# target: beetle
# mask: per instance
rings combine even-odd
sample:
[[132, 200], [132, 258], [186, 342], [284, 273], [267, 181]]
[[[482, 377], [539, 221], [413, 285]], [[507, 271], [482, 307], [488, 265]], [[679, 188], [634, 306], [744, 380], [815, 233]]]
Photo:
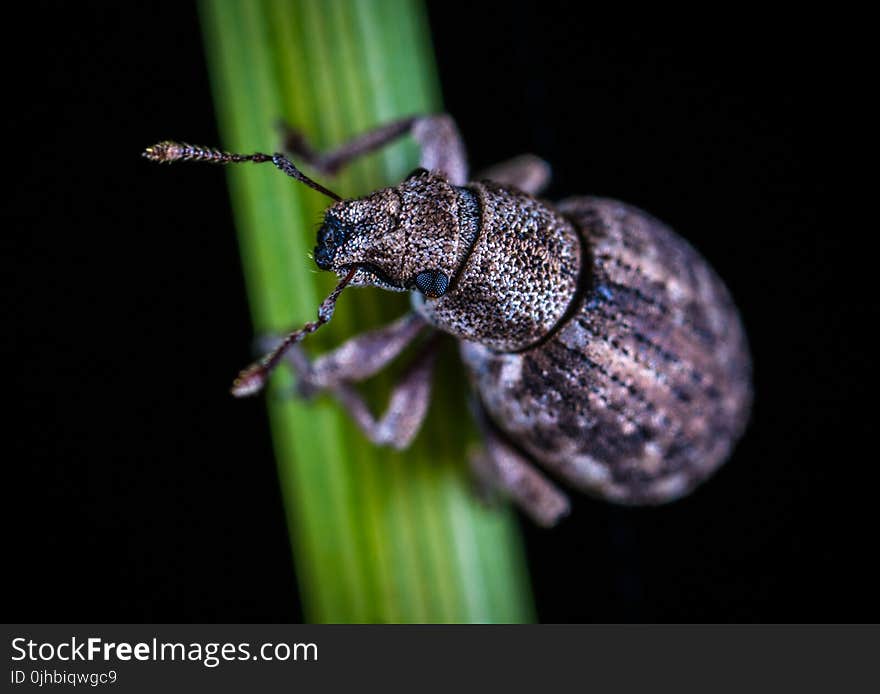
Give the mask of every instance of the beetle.
[[[413, 440], [426, 414], [437, 340], [426, 339], [394, 388], [385, 415], [375, 418], [352, 385], [379, 372], [425, 332], [456, 337], [474, 391], [474, 409], [484, 444], [470, 459], [480, 481], [510, 498], [539, 525], [552, 526], [570, 511], [569, 499], [538, 467], [586, 493], [620, 504], [660, 504], [687, 495], [725, 461], [745, 429], [752, 401], [750, 352], [740, 316], [727, 288], [705, 259], [667, 226], [635, 207], [610, 199], [577, 196], [552, 204], [536, 197], [549, 182], [550, 166], [528, 154], [493, 167], [469, 183], [465, 150], [454, 120], [446, 114], [406, 117], [360, 135], [329, 152], [317, 152], [300, 132], [286, 128], [285, 149], [325, 175], [332, 175], [352, 160], [409, 133], [420, 146], [420, 166], [402, 182], [357, 199], [344, 199], [303, 174], [285, 154], [240, 154], [166, 141], [148, 148], [143, 155], [156, 162], [199, 161], [215, 163], [268, 162], [332, 199], [318, 232], [313, 258], [319, 269], [334, 272], [341, 280], [319, 309], [317, 320], [271, 344], [274, 349], [239, 375], [231, 392], [240, 397], [260, 391], [271, 371], [285, 359], [295, 370], [301, 395], [330, 391], [373, 443], [403, 449]], [[347, 286], [371, 286], [412, 294], [412, 311], [390, 325], [354, 337], [330, 353], [310, 361], [297, 343], [331, 319], [337, 298]]]

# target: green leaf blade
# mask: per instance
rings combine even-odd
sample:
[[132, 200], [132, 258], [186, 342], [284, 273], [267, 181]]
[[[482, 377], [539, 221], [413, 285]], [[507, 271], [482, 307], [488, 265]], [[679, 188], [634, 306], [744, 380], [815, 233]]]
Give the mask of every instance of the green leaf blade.
[[[373, 447], [328, 397], [305, 403], [276, 397], [292, 382], [288, 373], [272, 377], [268, 408], [305, 616], [314, 622], [522, 622], [534, 618], [518, 528], [508, 508], [484, 509], [471, 494], [465, 451], [474, 434], [465, 414], [465, 376], [450, 344], [441, 358], [426, 428], [409, 450], [400, 453]], [[224, 146], [237, 151], [277, 150], [279, 118], [303, 129], [318, 147], [327, 147], [388, 120], [413, 113], [442, 110], [423, 6], [408, 0], [262, 0], [258, 2], [203, 0], [201, 6], [207, 54]], [[229, 169], [230, 190], [256, 332], [278, 332], [313, 319], [319, 302], [335, 284], [329, 273], [316, 273], [308, 255], [327, 199], [266, 167], [239, 166]], [[308, 341], [307, 350], [323, 351], [358, 332], [396, 318], [409, 308], [405, 296], [372, 289], [346, 291], [332, 323]], [[343, 195], [357, 196], [397, 181], [417, 164], [413, 143], [403, 141], [357, 163], [327, 185]], [[386, 402], [391, 379], [382, 375], [365, 386], [367, 398], [379, 408]]]

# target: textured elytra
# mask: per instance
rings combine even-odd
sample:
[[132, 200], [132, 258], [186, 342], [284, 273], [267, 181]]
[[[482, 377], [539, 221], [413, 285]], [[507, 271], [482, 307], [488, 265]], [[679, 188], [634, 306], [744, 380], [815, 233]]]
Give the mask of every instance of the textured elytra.
[[558, 205], [577, 224], [591, 253], [591, 283], [572, 316], [542, 346], [519, 354], [499, 353], [475, 342], [463, 343], [461, 351], [482, 402], [493, 422], [516, 444], [550, 470], [581, 490], [623, 503], [656, 503], [670, 501], [688, 492], [723, 463], [745, 426], [750, 404], [750, 360], [744, 331], [729, 293], [709, 265], [686, 242], [650, 216], [630, 206], [611, 200], [576, 198]]

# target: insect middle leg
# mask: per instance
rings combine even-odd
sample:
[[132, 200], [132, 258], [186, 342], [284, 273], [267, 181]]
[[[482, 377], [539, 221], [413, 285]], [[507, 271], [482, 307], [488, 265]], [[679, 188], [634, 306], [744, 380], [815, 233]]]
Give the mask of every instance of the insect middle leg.
[[[426, 323], [415, 314], [411, 313], [384, 327], [353, 337], [331, 352], [310, 361], [298, 344], [285, 357], [298, 376], [297, 389], [300, 394], [307, 397], [326, 390], [336, 398], [369, 440], [378, 445], [388, 445], [397, 449], [406, 448], [418, 432], [425, 417], [430, 399], [431, 380], [436, 354], [436, 340], [430, 337], [393, 388], [385, 413], [379, 418], [374, 417], [366, 403], [353, 385], [376, 374], [397, 357], [426, 328]], [[261, 340], [260, 348], [271, 347], [276, 339]]]
[[468, 172], [466, 153], [463, 141], [452, 117], [446, 114], [411, 116], [388, 123], [361, 134], [333, 149], [325, 152], [320, 152], [313, 148], [303, 134], [285, 123], [280, 124], [284, 138], [284, 149], [295, 156], [327, 175], [333, 175], [356, 158], [377, 150], [403, 136], [410, 133], [420, 146], [420, 166], [428, 170], [443, 171], [454, 185], [463, 185], [467, 182]]
[[407, 448], [421, 428], [430, 402], [431, 380], [437, 352], [435, 343], [432, 339], [424, 346], [419, 354], [407, 368], [400, 380], [393, 387], [387, 408], [380, 418], [374, 417], [364, 400], [350, 382], [341, 383], [331, 391], [370, 441], [377, 445], [387, 445], [398, 450]]

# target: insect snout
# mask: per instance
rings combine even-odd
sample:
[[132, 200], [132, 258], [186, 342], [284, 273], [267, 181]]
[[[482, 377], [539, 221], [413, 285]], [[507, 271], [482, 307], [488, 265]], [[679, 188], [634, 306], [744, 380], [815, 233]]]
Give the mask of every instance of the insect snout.
[[344, 226], [339, 220], [328, 216], [317, 233], [317, 244], [314, 250], [314, 259], [319, 269], [326, 270], [330, 269], [337, 249], [344, 244], [348, 234]]

